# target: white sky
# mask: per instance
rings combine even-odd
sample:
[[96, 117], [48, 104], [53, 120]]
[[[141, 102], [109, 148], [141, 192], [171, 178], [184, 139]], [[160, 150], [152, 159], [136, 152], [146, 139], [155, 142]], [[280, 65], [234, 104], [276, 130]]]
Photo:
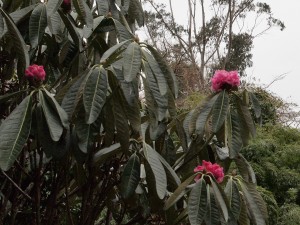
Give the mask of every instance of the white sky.
[[[257, 78], [255, 79], [259, 81], [259, 84], [268, 85], [279, 75], [287, 73], [284, 79], [275, 82], [267, 89], [269, 90], [286, 100], [294, 102], [300, 105], [300, 42], [300, 0], [260, 0], [270, 5], [275, 18], [278, 18], [284, 22], [286, 26], [285, 30], [281, 31], [277, 28], [272, 29], [262, 36], [258, 37], [254, 42], [253, 55], [253, 66], [248, 71], [248, 76]], [[184, 24], [187, 20], [186, 14], [187, 8], [187, 3], [183, 0], [173, 0], [172, 3], [176, 21]], [[168, 3], [168, 0], [156, 0], [156, 2]]]

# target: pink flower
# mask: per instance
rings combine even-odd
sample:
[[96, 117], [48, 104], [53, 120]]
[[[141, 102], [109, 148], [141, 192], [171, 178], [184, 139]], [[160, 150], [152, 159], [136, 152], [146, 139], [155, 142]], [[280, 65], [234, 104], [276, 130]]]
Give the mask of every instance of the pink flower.
[[40, 81], [46, 80], [45, 79], [46, 74], [43, 66], [38, 66], [40, 65], [32, 64], [34, 65], [30, 65], [25, 71], [25, 76], [30, 79], [34, 79]]
[[[208, 162], [204, 160], [202, 162], [202, 167], [201, 165], [197, 166], [194, 170], [195, 174], [197, 172], [201, 172], [212, 175], [216, 179], [218, 183], [221, 183], [223, 181], [224, 175], [223, 168], [221, 167], [216, 163], [212, 164], [211, 162]], [[203, 174], [200, 174], [195, 177], [195, 179], [196, 181], [200, 179], [202, 175]]]
[[240, 79], [237, 71], [229, 71], [229, 72], [225, 70], [217, 70], [211, 80], [212, 84], [212, 89], [217, 92], [226, 89], [230, 89], [237, 88], [240, 84]]
[[67, 13], [69, 13], [71, 10], [71, 0], [63, 0], [63, 3], [61, 5], [62, 9]]

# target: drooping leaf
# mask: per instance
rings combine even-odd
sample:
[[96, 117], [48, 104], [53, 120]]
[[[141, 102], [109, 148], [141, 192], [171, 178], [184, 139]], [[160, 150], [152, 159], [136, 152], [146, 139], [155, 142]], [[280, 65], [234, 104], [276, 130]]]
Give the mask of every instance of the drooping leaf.
[[92, 132], [92, 128], [91, 124], [86, 124], [84, 116], [85, 114], [83, 109], [81, 109], [78, 114], [79, 114], [75, 124], [75, 128], [77, 137], [77, 144], [80, 150], [84, 153], [88, 153], [90, 149], [91, 145]]
[[149, 101], [149, 103], [153, 100], [149, 100], [152, 99], [156, 101], [152, 102], [153, 106], [151, 107], [150, 105], [149, 110], [152, 110], [155, 114], [158, 121], [162, 121], [166, 116], [166, 114], [168, 107], [168, 100], [166, 94], [162, 95], [159, 89], [159, 84], [156, 82], [158, 82], [155, 78], [153, 72], [150, 67], [149, 63], [143, 60], [142, 63], [144, 71], [146, 75], [146, 79], [142, 80], [145, 81], [144, 84], [145, 95], [147, 102], [147, 106]]
[[188, 190], [186, 188], [194, 179], [196, 175], [194, 174], [193, 174], [178, 186], [178, 187], [174, 192], [167, 200], [165, 203], [164, 208], [164, 210], [167, 210], [172, 206], [187, 193]]
[[233, 180], [231, 176], [228, 180], [228, 181], [224, 190], [225, 193], [227, 197], [229, 203], [230, 209], [235, 219], [238, 220], [240, 214], [241, 208], [241, 199], [238, 187], [234, 180]]
[[141, 50], [139, 44], [134, 41], [130, 44], [129, 45], [123, 54], [123, 69], [124, 77], [125, 81], [130, 82], [131, 82], [134, 80], [136, 80], [137, 75], [140, 71], [141, 65]]
[[[195, 121], [195, 125], [191, 125], [191, 126], [195, 126], [196, 130], [195, 131], [197, 135], [198, 133], [199, 138], [202, 138], [204, 134], [206, 124], [212, 111], [214, 105], [217, 104], [218, 95], [216, 95], [214, 96], [206, 102], [204, 104], [200, 109], [199, 112], [200, 112], [197, 117], [197, 120]], [[198, 111], [196, 109], [194, 113], [198, 113]], [[193, 123], [192, 118], [190, 123]], [[193, 115], [192, 117], [194, 117]]]
[[209, 185], [207, 185], [207, 211], [205, 217], [205, 224], [208, 225], [215, 225], [220, 223], [220, 216], [219, 209], [217, 204], [216, 199], [213, 193], [213, 191]]
[[140, 131], [141, 127], [141, 117], [139, 100], [138, 95], [139, 90], [138, 89], [138, 82], [131, 82], [129, 83], [124, 81], [120, 81], [122, 90], [126, 99], [126, 100], [123, 101], [125, 105], [126, 114], [133, 130], [137, 133]]
[[0, 40], [4, 34], [5, 25], [2, 14], [0, 12]]
[[174, 170], [164, 158], [159, 154], [158, 155], [157, 153], [158, 157], [163, 165], [165, 169], [167, 175], [167, 179], [169, 184], [172, 184], [173, 188], [177, 188], [180, 183], [180, 179]]
[[62, 101], [62, 103], [61, 105], [67, 114], [70, 120], [72, 120], [73, 115], [81, 98], [83, 94], [83, 90], [85, 86], [86, 79], [88, 78], [88, 75], [84, 75], [76, 81], [68, 90]]
[[159, 65], [153, 56], [149, 53], [146, 50], [142, 49], [143, 56], [145, 57], [152, 72], [154, 76], [156, 81], [159, 88], [160, 94], [163, 96], [167, 94], [167, 89], [168, 87], [166, 79]]
[[206, 184], [205, 180], [201, 178], [194, 186], [191, 191], [189, 195], [188, 204], [188, 214], [191, 225], [197, 225], [202, 224], [203, 221], [207, 210], [207, 191]]
[[13, 98], [18, 96], [23, 93], [27, 91], [28, 90], [22, 90], [20, 91], [15, 92], [11, 93], [10, 93], [3, 95], [0, 96], [0, 103], [3, 103], [8, 101]]
[[144, 11], [140, 1], [138, 0], [130, 0], [130, 3], [128, 11], [128, 20], [130, 24], [134, 24], [136, 20], [137, 22], [137, 23], [140, 27], [143, 26], [144, 26]]
[[248, 132], [250, 132], [253, 138], [256, 134], [256, 131], [254, 123], [252, 119], [251, 114], [248, 107], [244, 104], [238, 96], [235, 96], [235, 98], [237, 105], [237, 111], [239, 118], [240, 122], [243, 126], [243, 128], [246, 128]]
[[222, 188], [217, 184], [215, 180], [210, 177], [212, 189], [213, 189], [213, 193], [215, 197], [215, 199], [219, 207], [223, 217], [226, 222], [228, 221], [229, 215], [227, 204], [226, 202], [227, 200], [226, 196]]
[[47, 123], [50, 134], [53, 141], [58, 141], [60, 138], [63, 132], [63, 127], [58, 114], [55, 110], [49, 103], [41, 90], [39, 92], [38, 98], [39, 96], [39, 101], [41, 104]]
[[107, 89], [107, 73], [105, 69], [101, 66], [100, 68], [94, 68], [92, 72], [90, 74], [85, 86], [83, 96], [83, 102], [86, 113], [86, 120], [87, 124], [90, 124], [94, 122], [98, 117], [101, 111], [106, 99]]
[[134, 35], [124, 26], [117, 20], [115, 19], [113, 19], [115, 25], [115, 29], [117, 33], [118, 37], [118, 38], [120, 41], [121, 42], [126, 40], [133, 39], [134, 37]]
[[54, 109], [59, 116], [61, 122], [63, 126], [63, 127], [67, 129], [69, 125], [68, 116], [64, 110], [59, 104], [53, 96], [44, 88], [43, 89], [43, 94], [52, 108]]
[[121, 152], [122, 152], [121, 146], [119, 142], [108, 147], [101, 149], [98, 150], [93, 157], [93, 163], [96, 164], [100, 165], [104, 162], [109, 158]]
[[32, 98], [33, 96], [29, 95], [21, 102], [5, 120], [1, 123], [0, 130], [0, 168], [6, 172], [12, 166], [14, 162], [17, 158], [27, 140], [30, 133], [31, 126]]
[[71, 37], [75, 45], [79, 50], [79, 52], [82, 52], [83, 48], [82, 43], [82, 39], [71, 19], [69, 16], [70, 15], [66, 15], [60, 10], [58, 10], [59, 14], [67, 29], [70, 34]]
[[232, 159], [236, 157], [240, 151], [243, 145], [240, 132], [240, 127], [238, 118], [236, 112], [230, 110], [230, 112], [227, 117], [227, 124], [226, 122], [227, 128], [228, 141], [229, 153], [229, 157]]
[[18, 70], [19, 74], [23, 74], [25, 70], [29, 65], [29, 55], [27, 50], [26, 45], [23, 38], [15, 24], [9, 15], [7, 15], [5, 11], [1, 8], [0, 7], [0, 12], [2, 15], [6, 23], [8, 31], [12, 40], [14, 48], [18, 56]]
[[140, 180], [140, 160], [138, 156], [134, 153], [135, 154], [132, 154], [127, 163], [121, 176], [121, 193], [123, 197], [123, 198], [127, 199], [131, 197], [135, 192]]
[[255, 173], [249, 162], [244, 158], [242, 154], [238, 154], [238, 158], [237, 156], [234, 160], [236, 164], [241, 175], [247, 182], [256, 183], [256, 180]]
[[213, 108], [212, 113], [212, 128], [214, 133], [215, 133], [220, 129], [224, 122], [226, 118], [229, 106], [229, 98], [228, 94], [226, 90], [223, 90], [223, 91], [219, 93]]
[[45, 153], [48, 158], [52, 157], [56, 159], [59, 159], [65, 155], [69, 148], [70, 144], [70, 135], [71, 134], [67, 133], [61, 137], [59, 141], [56, 142], [52, 140], [48, 127], [44, 113], [42, 107], [40, 103], [38, 103], [35, 109], [35, 114], [36, 118], [34, 118], [38, 121], [36, 124], [37, 127], [36, 134], [38, 138], [39, 142]]
[[63, 1], [64, 0], [48, 0], [46, 6], [47, 12], [47, 16], [50, 18], [58, 9], [61, 5]]
[[250, 213], [252, 220], [253, 221], [255, 225], [265, 225], [268, 216], [267, 212], [267, 208], [266, 205], [258, 191], [256, 189], [256, 185], [252, 183], [248, 183], [241, 180], [239, 180], [239, 184], [243, 193], [245, 200], [247, 204], [247, 207]]
[[29, 17], [29, 16], [32, 11], [37, 5], [38, 4], [34, 4], [30, 5], [21, 9], [15, 11], [9, 14], [11, 18], [14, 22], [16, 24], [17, 24], [23, 20], [27, 17]]
[[83, 20], [87, 27], [92, 28], [93, 26], [93, 17], [91, 11], [91, 10], [87, 4], [84, 0], [72, 0], [73, 5], [81, 20]]
[[106, 16], [109, 11], [109, 2], [106, 0], [105, 1], [101, 0], [96, 0], [98, 11], [99, 15], [104, 15]]
[[155, 59], [164, 75], [165, 75], [166, 80], [170, 89], [171, 90], [174, 97], [177, 98], [178, 94], [178, 87], [177, 80], [175, 74], [163, 58], [158, 52], [158, 51], [151, 46], [149, 45], [147, 45], [147, 50], [148, 48]]
[[31, 45], [32, 49], [33, 48], [37, 47], [40, 43], [42, 39], [45, 32], [45, 28], [47, 27], [47, 14], [46, 5], [44, 4], [39, 4], [33, 11], [30, 17], [29, 24], [29, 37]]
[[106, 51], [102, 56], [100, 62], [103, 63], [110, 63], [125, 50], [124, 45], [125, 45], [131, 40], [126, 40], [122, 42], [121, 42], [118, 44], [113, 46]]
[[160, 199], [162, 199], [164, 198], [166, 194], [167, 180], [166, 174], [163, 166], [160, 160], [159, 159], [158, 154], [151, 146], [144, 142], [143, 147], [143, 151], [146, 159], [150, 166], [155, 178], [155, 185], [157, 194]]
[[[52, 34], [56, 35], [60, 36], [58, 35], [62, 36], [64, 26], [63, 26], [61, 18], [58, 12], [55, 12], [50, 18], [48, 15], [48, 26]], [[65, 42], [68, 43], [70, 42]]]
[[249, 95], [252, 105], [252, 106], [254, 110], [256, 118], [262, 117], [261, 116], [261, 107], [259, 101], [255, 95], [254, 93], [250, 92], [249, 91]]

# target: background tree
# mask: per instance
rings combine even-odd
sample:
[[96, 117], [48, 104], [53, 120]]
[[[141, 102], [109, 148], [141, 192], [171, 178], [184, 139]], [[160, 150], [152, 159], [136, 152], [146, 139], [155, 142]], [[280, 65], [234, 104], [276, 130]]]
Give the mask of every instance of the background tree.
[[[147, 7], [146, 16], [146, 30], [149, 36], [149, 42], [153, 44], [169, 59], [176, 74], [183, 75], [184, 79], [189, 80], [195, 85], [182, 87], [187, 90], [192, 87], [195, 90], [202, 90], [207, 85], [206, 76], [210, 77], [216, 69], [238, 70], [242, 76], [245, 76], [245, 68], [252, 66], [252, 54], [253, 40], [275, 26], [283, 30], [285, 26], [282, 21], [274, 18], [269, 5], [251, 0], [207, 1], [209, 2], [189, 0], [183, 4], [187, 4], [188, 12], [182, 12], [183, 17], [187, 13], [186, 24], [178, 24], [174, 14], [172, 1], [170, 0], [168, 6], [157, 3], [151, 0], [143, 0]], [[186, 68], [186, 73], [181, 72]], [[185, 77], [184, 74], [190, 75]], [[180, 73], [176, 73], [178, 69]]]

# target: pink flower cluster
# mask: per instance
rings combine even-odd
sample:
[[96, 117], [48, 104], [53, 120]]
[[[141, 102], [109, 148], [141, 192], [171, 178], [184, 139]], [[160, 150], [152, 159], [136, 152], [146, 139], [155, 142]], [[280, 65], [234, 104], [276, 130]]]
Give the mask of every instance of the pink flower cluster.
[[46, 74], [43, 66], [38, 66], [40, 65], [32, 64], [34, 65], [30, 65], [25, 71], [25, 76], [30, 79], [34, 79], [38, 81], [42, 81], [46, 79], [45, 78]]
[[61, 5], [62, 9], [67, 13], [69, 13], [71, 10], [71, 0], [63, 0], [63, 3]]
[[222, 90], [227, 89], [237, 88], [240, 84], [240, 79], [237, 71], [231, 71], [221, 70], [217, 70], [211, 80], [212, 84], [212, 89], [217, 92]]
[[[194, 172], [202, 172], [207, 174], [211, 174], [216, 179], [218, 183], [221, 183], [223, 181], [224, 175], [223, 168], [218, 165], [217, 163], [211, 164], [213, 163], [203, 160], [202, 161], [202, 165], [197, 166], [194, 170]], [[201, 178], [201, 174], [198, 174], [195, 179], [196, 181], [200, 179]]]

